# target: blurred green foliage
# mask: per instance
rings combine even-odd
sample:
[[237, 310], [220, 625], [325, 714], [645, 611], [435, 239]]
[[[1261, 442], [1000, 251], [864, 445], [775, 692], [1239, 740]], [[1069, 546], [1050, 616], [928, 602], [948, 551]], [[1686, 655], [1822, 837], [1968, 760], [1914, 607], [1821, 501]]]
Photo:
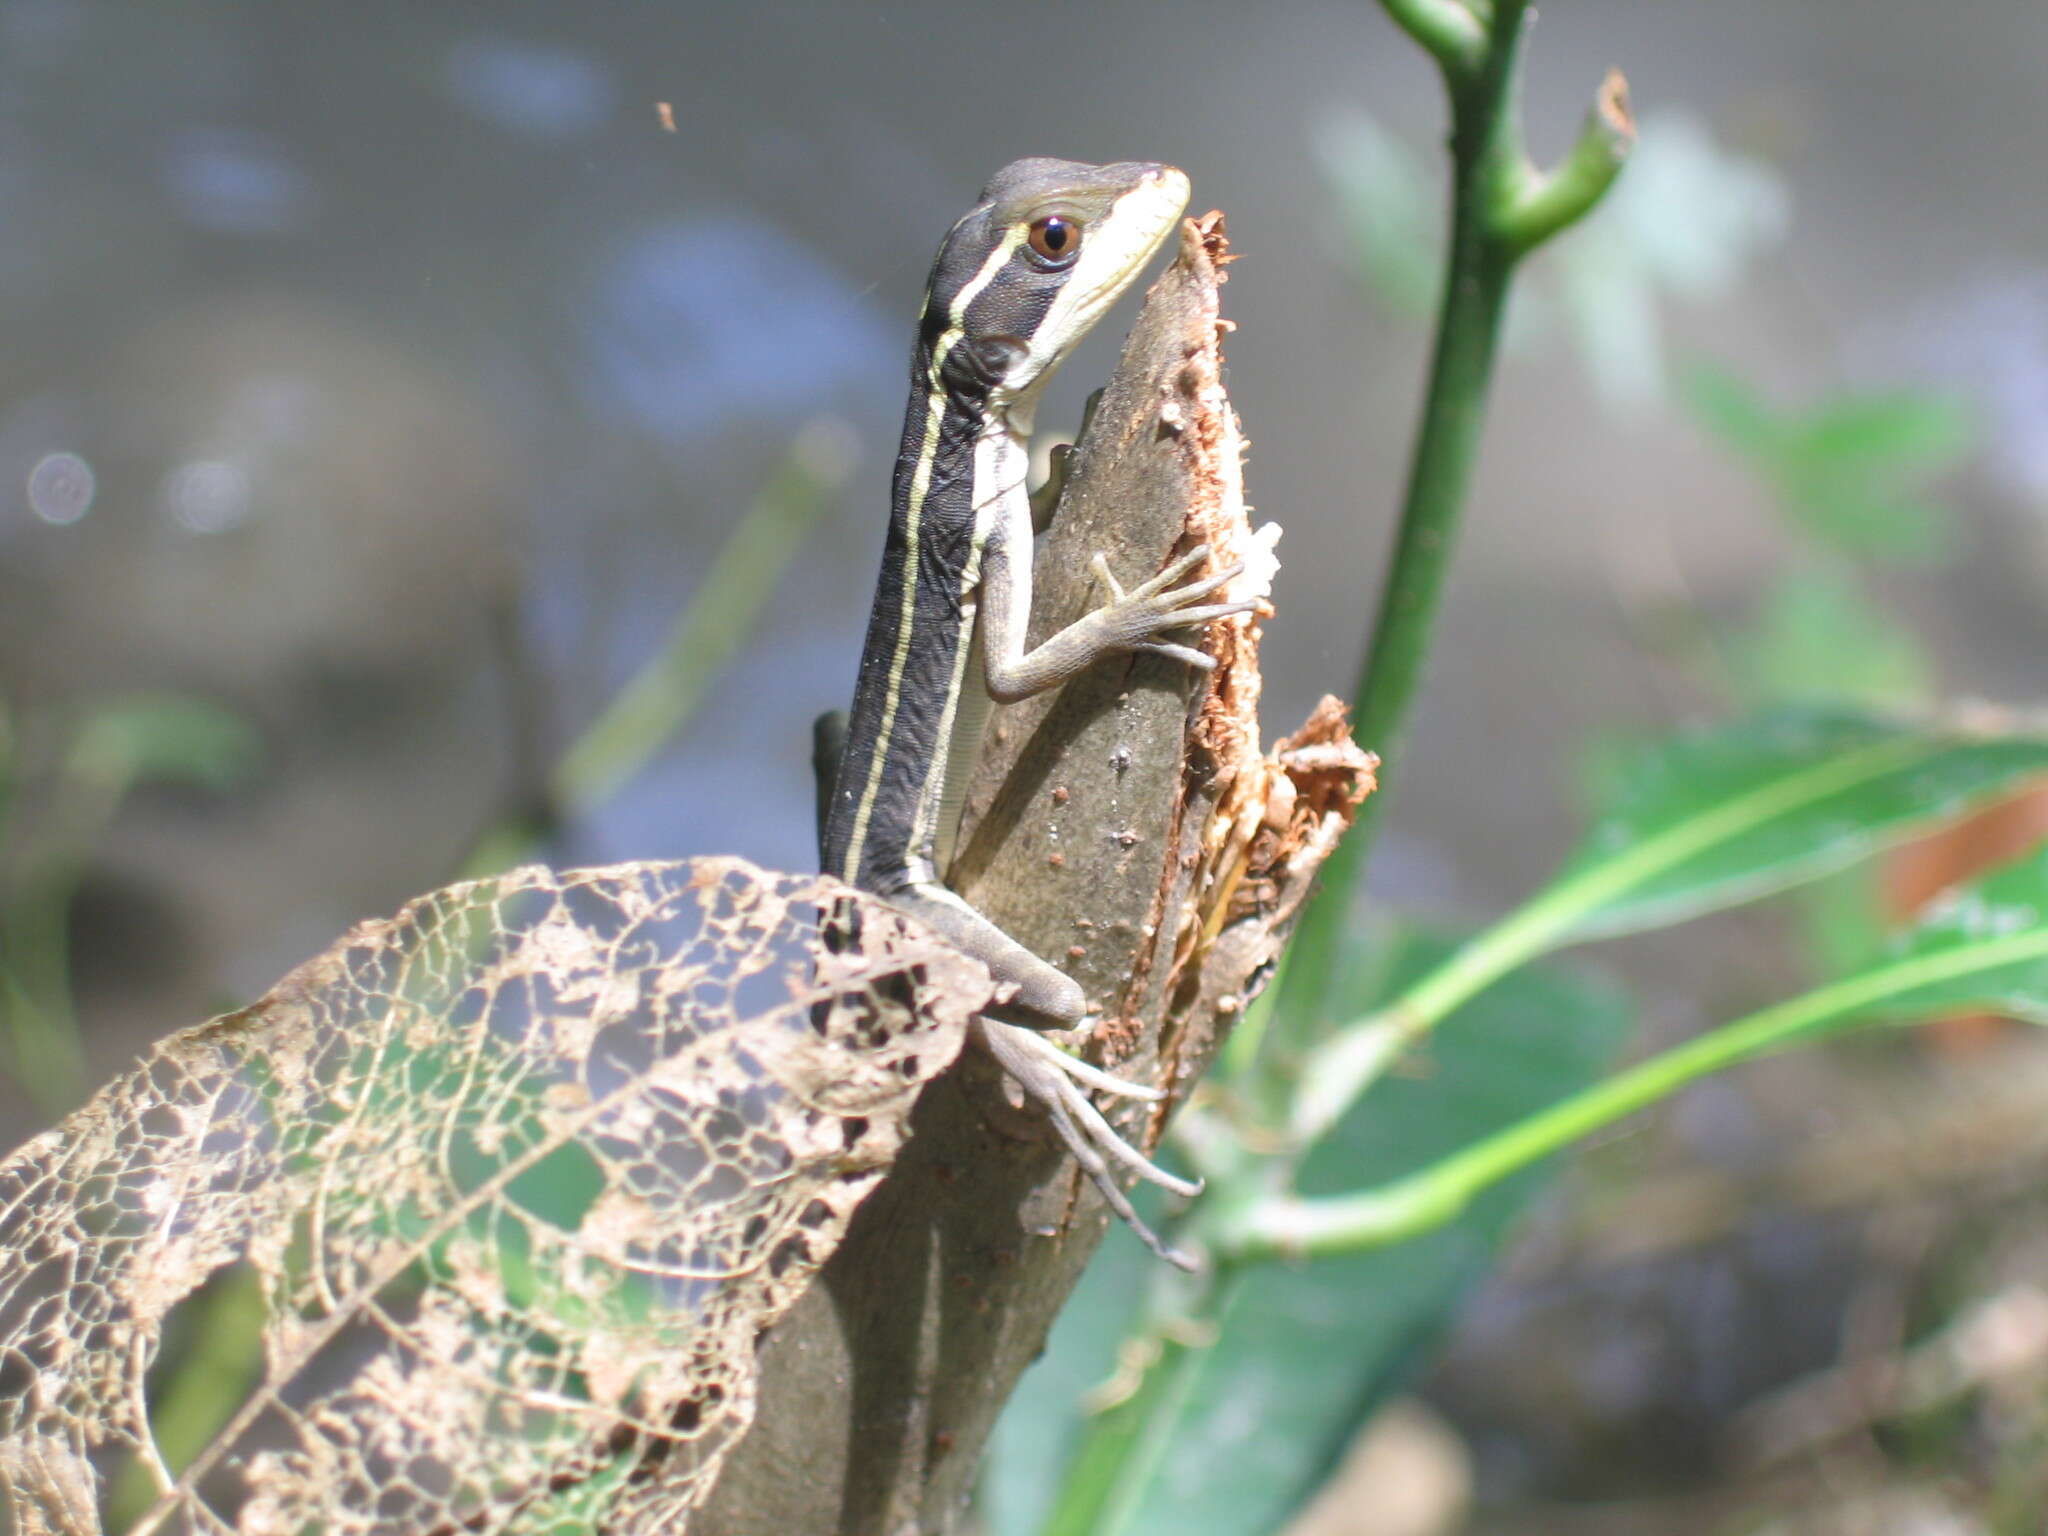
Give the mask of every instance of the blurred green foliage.
[[1806, 409], [1776, 405], [1729, 371], [1702, 362], [1687, 373], [1683, 400], [1694, 419], [1758, 478], [1794, 545], [1751, 609], [1720, 630], [1726, 681], [1738, 703], [1834, 700], [1893, 707], [1925, 705], [1937, 694], [1936, 670], [1924, 643], [1884, 600], [1877, 575], [1954, 561], [1965, 550], [1965, 524], [1931, 489], [1963, 463], [1977, 436], [1965, 408], [1945, 396], [1904, 390], [1837, 393]]
[[1807, 410], [1776, 405], [1732, 373], [1701, 362], [1686, 375], [1684, 398], [1694, 418], [1732, 451], [1769, 487], [1788, 525], [1842, 556], [1898, 565], [1944, 562], [1958, 555], [1963, 528], [1950, 510], [1925, 496], [1927, 482], [1959, 466], [1977, 436], [1962, 404], [1941, 396], [1905, 390], [1876, 393], [1841, 391]]
[[[1006, 1535], [1115, 1536], [1159, 1530], [1242, 1532], [1271, 1529], [1305, 1498], [1374, 1408], [1416, 1368], [1541, 1182], [1542, 1160], [1714, 1071], [1835, 1032], [1986, 1008], [2048, 1020], [2048, 847], [2012, 863], [1846, 960], [1815, 987], [1603, 1078], [1634, 1010], [1606, 985], [1528, 964], [1574, 943], [1672, 926], [1783, 890], [1829, 885], [1836, 873], [2048, 776], [2048, 724], [2015, 716], [1914, 723], [1851, 711], [1777, 708], [1609, 756], [1592, 825], [1554, 878], [1490, 928], [1462, 940], [1421, 942], [1387, 925], [1354, 934], [1336, 993], [1335, 1025], [1305, 1058], [1234, 1052], [1176, 1124], [1173, 1137], [1211, 1183], [1175, 1229], [1213, 1264], [1202, 1280], [1110, 1258], [1087, 1281], [1006, 1419], [988, 1490], [993, 1527]], [[1078, 1400], [1115, 1359], [1114, 1405], [1090, 1412]]]
[[[1735, 713], [1719, 726], [1667, 735], [1609, 731], [1585, 746], [1586, 838], [1556, 878], [1485, 931], [1426, 952], [1387, 921], [1351, 934], [1318, 1044], [1295, 1056], [1263, 1047], [1273, 995], [1260, 1000], [1174, 1137], [1211, 1186], [1177, 1228], [1219, 1266], [1205, 1289], [1104, 1254], [1006, 1418], [986, 1493], [994, 1530], [1055, 1536], [1277, 1529], [1375, 1407], [1412, 1372], [1541, 1180], [1540, 1159], [1710, 1072], [1835, 1030], [1977, 1007], [2038, 1019], [2048, 999], [2048, 849], [2006, 866], [1896, 935], [1888, 932], [1875, 886], [1876, 855], [2048, 778], [2048, 726], [2019, 714], [1945, 718], [1932, 655], [1888, 600], [1889, 585], [1961, 557], [1967, 528], [1939, 492], [1976, 446], [1974, 423], [1956, 400], [1910, 389], [1843, 389], [1785, 405], [1726, 367], [1671, 363], [1670, 311], [1735, 290], [1790, 227], [1793, 196], [1772, 167], [1721, 145], [1700, 120], [1676, 114], [1647, 119], [1626, 175], [1579, 235], [1542, 254], [1511, 306], [1507, 343], [1569, 342], [1616, 425], [1680, 411], [1752, 477], [1786, 544], [1776, 572], [1740, 607], [1673, 614], [1654, 637]], [[1673, 924], [1786, 890], [1801, 904], [1816, 987], [1610, 1077], [1601, 1077], [1630, 1010], [1611, 990], [1527, 966], [1565, 944]], [[1311, 137], [1338, 219], [1337, 259], [1376, 306], [1419, 325], [1443, 283], [1447, 202], [1437, 164], [1360, 109], [1328, 117]], [[1079, 1403], [1113, 1358], [1108, 1405]], [[1275, 1265], [1292, 1241], [1316, 1261]]]
[[0, 755], [0, 963], [0, 1036], [10, 1074], [48, 1115], [75, 1107], [88, 1085], [73, 993], [69, 924], [77, 892], [112, 833], [118, 812], [133, 793], [151, 786], [169, 786], [222, 794], [248, 781], [261, 763], [260, 741], [248, 721], [216, 704], [175, 693], [137, 693], [86, 701], [21, 717], [1, 708]]

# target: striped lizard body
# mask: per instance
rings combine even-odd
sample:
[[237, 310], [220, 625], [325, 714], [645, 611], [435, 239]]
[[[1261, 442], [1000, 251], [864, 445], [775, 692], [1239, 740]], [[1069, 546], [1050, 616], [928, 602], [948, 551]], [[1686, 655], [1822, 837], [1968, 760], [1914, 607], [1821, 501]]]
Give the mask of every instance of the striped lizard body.
[[[1126, 593], [1097, 557], [1111, 600], [1028, 651], [1033, 526], [1025, 475], [1034, 407], [1048, 376], [1151, 259], [1186, 205], [1188, 181], [1176, 168], [1141, 162], [1099, 166], [1031, 158], [1003, 168], [943, 241], [932, 268], [912, 358], [910, 398], [893, 483], [892, 515], [845, 739], [821, 813], [824, 870], [903, 909], [976, 958], [1016, 991], [1008, 1011], [1042, 1027], [1077, 1027], [1087, 1016], [1086, 998], [1073, 980], [1014, 941], [943, 885], [943, 862], [986, 707], [1051, 689], [1107, 654], [1152, 650], [1206, 668], [1210, 659], [1164, 635], [1251, 607], [1247, 602], [1205, 602], [1237, 572], [1229, 570], [1175, 586], [1208, 558], [1201, 547]], [[1047, 1112], [1060, 1136], [1119, 1212], [1158, 1253], [1173, 1259], [1137, 1218], [1111, 1175], [1111, 1162], [1184, 1193], [1195, 1188], [1159, 1170], [1115, 1133], [1080, 1088], [1157, 1098], [1157, 1093], [1090, 1068], [1017, 1023], [984, 1018], [976, 1030], [998, 1060]]]

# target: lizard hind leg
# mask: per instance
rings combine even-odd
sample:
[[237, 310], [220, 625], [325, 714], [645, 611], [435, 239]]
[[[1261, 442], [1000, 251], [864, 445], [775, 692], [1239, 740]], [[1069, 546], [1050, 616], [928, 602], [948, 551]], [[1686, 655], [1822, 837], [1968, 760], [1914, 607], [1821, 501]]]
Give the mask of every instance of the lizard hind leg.
[[[984, 1017], [976, 1021], [975, 1030], [987, 1050], [1051, 1122], [1061, 1142], [1087, 1173], [1112, 1208], [1155, 1254], [1184, 1269], [1194, 1267], [1188, 1256], [1168, 1249], [1140, 1218], [1115, 1179], [1112, 1163], [1141, 1178], [1188, 1198], [1200, 1193], [1202, 1186], [1166, 1173], [1127, 1141], [1090, 1102], [1083, 1088], [1154, 1102], [1164, 1099], [1164, 1091], [1127, 1081], [1074, 1057], [1032, 1029]], [[1008, 1005], [1070, 1028], [1084, 1022], [1087, 1002], [1079, 984], [1020, 945], [955, 894], [939, 885], [916, 884], [891, 893], [884, 899], [987, 965], [994, 976], [1017, 989]]]
[[1189, 1198], [1201, 1192], [1201, 1183], [1182, 1180], [1153, 1164], [1116, 1131], [1081, 1091], [1077, 1079], [1099, 1087], [1114, 1083], [1112, 1090], [1134, 1097], [1158, 1098], [1158, 1091], [1112, 1078], [1065, 1053], [1039, 1033], [983, 1017], [974, 1027], [988, 1050], [1031, 1100], [1044, 1109], [1064, 1147], [1079, 1163], [1116, 1214], [1160, 1258], [1186, 1271], [1197, 1268], [1191, 1256], [1167, 1247], [1138, 1214], [1114, 1176], [1111, 1161], [1153, 1183]]
[[951, 891], [940, 885], [917, 883], [888, 893], [883, 899], [965, 953], [983, 962], [997, 980], [1015, 989], [1006, 1006], [1043, 1018], [1053, 1027], [1074, 1027], [1087, 1015], [1086, 998], [1078, 983], [1029, 951]]

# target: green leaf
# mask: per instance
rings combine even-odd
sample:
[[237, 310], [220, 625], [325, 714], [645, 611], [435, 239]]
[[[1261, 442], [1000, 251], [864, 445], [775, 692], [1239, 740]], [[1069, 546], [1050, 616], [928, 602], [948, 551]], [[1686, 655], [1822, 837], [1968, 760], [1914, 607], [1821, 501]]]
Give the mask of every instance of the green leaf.
[[1944, 556], [1950, 547], [1947, 510], [1926, 503], [1887, 497], [1862, 484], [1846, 484], [1832, 474], [1788, 476], [1786, 500], [1789, 513], [1813, 539], [1842, 553], [1884, 562], [1925, 564]]
[[[1683, 734], [1642, 752], [1627, 769], [1605, 760], [1601, 776], [1614, 801], [1552, 884], [1398, 997], [1376, 1026], [1419, 1035], [1526, 962], [1567, 944], [1668, 925], [1824, 877], [2048, 775], [2048, 725], [2007, 715], [1913, 723], [1842, 711], [1781, 709], [1704, 731]], [[1341, 1054], [1321, 1047], [1325, 1070], [1306, 1077], [1329, 1115], [1363, 1084], [1344, 1081]]]
[[[1425, 1239], [1372, 1254], [1296, 1267], [1265, 1265], [1248, 1274], [1175, 1424], [1155, 1486], [1145, 1489], [1131, 1533], [1242, 1533], [1272, 1530], [1312, 1491], [1359, 1424], [1418, 1363], [1545, 1177], [1540, 1168], [1495, 1188], [1453, 1224]], [[1309, 1190], [1363, 1187], [1409, 1172], [1576, 1089], [1596, 1077], [1623, 1038], [1625, 1007], [1613, 991], [1561, 970], [1526, 970], [1463, 1010], [1436, 1034], [1419, 1074], [1384, 1079], [1321, 1146], [1303, 1173]], [[1001, 1423], [987, 1484], [991, 1530], [1013, 1536], [1036, 1530], [1050, 1507], [1079, 1422], [1076, 1395], [1108, 1374], [1117, 1359], [1113, 1344], [1147, 1278], [1132, 1245], [1110, 1245], [1056, 1324], [1046, 1355], [1025, 1378]], [[1339, 982], [1342, 1005], [1367, 1012], [1443, 958], [1447, 945], [1409, 938], [1392, 966], [1374, 966], [1384, 985], [1361, 992], [1365, 956]]]
[[1766, 465], [1774, 465], [1782, 456], [1789, 434], [1775, 407], [1739, 377], [1714, 365], [1702, 363], [1693, 365], [1684, 375], [1682, 398], [1700, 424], [1741, 455]]
[[1860, 586], [1830, 567], [1790, 575], [1773, 586], [1750, 630], [1734, 642], [1732, 660], [1748, 696], [1760, 703], [1827, 702], [1892, 709], [1931, 702], [1934, 692], [1933, 666], [1913, 634], [1872, 603]]
[[1953, 514], [1946, 507], [1901, 495], [1889, 484], [1876, 484], [1863, 475], [1845, 476], [1828, 467], [1816, 469], [1796, 463], [1779, 475], [1780, 494], [1788, 517], [1815, 541], [1844, 555], [1896, 565], [1926, 565], [1952, 558], [1962, 543]]
[[2048, 727], [2024, 720], [1910, 723], [1844, 711], [1783, 709], [1703, 732], [1684, 734], [1643, 753], [1616, 799], [1539, 905], [1561, 943], [1661, 926], [1762, 896], [1847, 866], [2048, 772]]
[[1912, 929], [1899, 936], [1867, 974], [1892, 976], [1899, 984], [1882, 997], [1849, 1013], [1846, 1018], [1881, 1018], [1909, 1023], [1978, 1010], [2048, 1024], [2048, 841], [2024, 857], [1932, 902]]
[[1960, 402], [1946, 396], [1903, 390], [1883, 393], [1842, 395], [1824, 403], [1802, 425], [1797, 438], [1799, 453], [1811, 461], [1931, 474], [1953, 467], [1969, 449], [1975, 436], [1970, 414]]
[[1794, 909], [1809, 974], [1837, 975], [1869, 965], [1888, 943], [1891, 919], [1887, 911], [1883, 866], [1865, 863], [1816, 880], [1798, 892]]
[[1469, 1212], [1508, 1178], [1715, 1072], [1861, 1025], [1905, 1022], [1986, 1009], [2048, 1022], [2048, 843], [2034, 854], [1941, 902], [1867, 967], [1699, 1035], [1615, 1073], [1398, 1181], [1319, 1198], [1278, 1198], [1250, 1208], [1237, 1233], [1238, 1251], [1322, 1255], [1373, 1252]]
[[1748, 462], [1775, 491], [1783, 515], [1809, 536], [1847, 555], [1896, 563], [1924, 563], [1954, 555], [1960, 529], [1950, 509], [1916, 496], [1917, 487], [1960, 461], [1975, 437], [1972, 420], [1959, 401], [1917, 391], [1836, 395], [1807, 413], [1777, 405], [1731, 374], [1709, 365], [1698, 365], [1688, 374], [1684, 398], [1698, 422]]

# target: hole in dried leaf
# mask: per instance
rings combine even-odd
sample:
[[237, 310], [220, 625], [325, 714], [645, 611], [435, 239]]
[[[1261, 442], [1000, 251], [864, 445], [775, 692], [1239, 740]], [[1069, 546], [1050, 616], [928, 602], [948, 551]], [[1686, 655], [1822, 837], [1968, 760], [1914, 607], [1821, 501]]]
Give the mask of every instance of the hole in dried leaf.
[[768, 1264], [770, 1275], [779, 1277], [789, 1269], [792, 1264], [808, 1261], [810, 1254], [809, 1244], [803, 1237], [792, 1235], [781, 1242], [771, 1252]]
[[564, 1231], [574, 1231], [605, 1189], [606, 1174], [593, 1155], [580, 1144], [572, 1142], [560, 1145], [509, 1183], [506, 1193], [513, 1203]]

